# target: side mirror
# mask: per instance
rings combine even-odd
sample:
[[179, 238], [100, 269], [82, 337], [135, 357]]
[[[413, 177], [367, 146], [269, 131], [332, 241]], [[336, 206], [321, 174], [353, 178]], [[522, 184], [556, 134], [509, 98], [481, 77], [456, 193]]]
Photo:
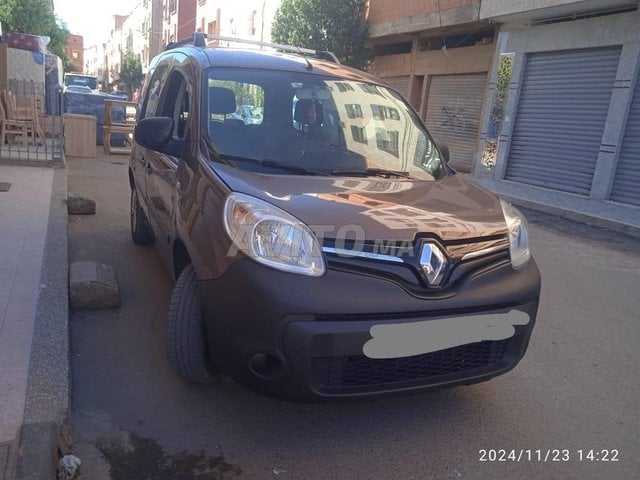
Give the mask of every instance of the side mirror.
[[445, 144], [437, 144], [438, 148], [440, 151], [443, 157], [448, 164], [450, 156], [448, 146]]
[[173, 119], [169, 117], [149, 117], [139, 121], [135, 127], [134, 136], [136, 143], [145, 148], [155, 151], [162, 152], [172, 138], [174, 127]]

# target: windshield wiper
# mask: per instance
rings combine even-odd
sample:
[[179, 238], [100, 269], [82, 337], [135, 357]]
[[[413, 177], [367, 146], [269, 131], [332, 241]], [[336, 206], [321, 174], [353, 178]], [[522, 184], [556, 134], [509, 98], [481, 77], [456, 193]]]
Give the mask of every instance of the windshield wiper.
[[218, 156], [224, 160], [235, 162], [248, 162], [268, 168], [281, 169], [293, 173], [308, 175], [328, 175], [328, 173], [319, 170], [311, 169], [276, 160], [268, 159], [256, 159], [248, 157], [244, 157], [222, 154]]
[[352, 175], [357, 176], [373, 176], [388, 177], [411, 178], [411, 174], [409, 172], [403, 171], [390, 170], [378, 168], [368, 168], [363, 170], [331, 170], [329, 174], [337, 176], [343, 175], [350, 176]]

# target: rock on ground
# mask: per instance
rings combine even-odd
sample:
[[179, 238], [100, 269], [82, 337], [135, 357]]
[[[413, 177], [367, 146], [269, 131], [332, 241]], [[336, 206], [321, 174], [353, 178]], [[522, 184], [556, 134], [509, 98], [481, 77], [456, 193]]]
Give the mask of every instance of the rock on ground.
[[96, 202], [92, 199], [80, 196], [71, 195], [68, 197], [67, 204], [68, 214], [73, 215], [92, 215], [96, 213]]
[[118, 308], [120, 305], [119, 289], [116, 274], [113, 268], [108, 265], [96, 262], [86, 261], [70, 263], [69, 284], [70, 305], [72, 310], [76, 311], [81, 310], [93, 310], [114, 308]]

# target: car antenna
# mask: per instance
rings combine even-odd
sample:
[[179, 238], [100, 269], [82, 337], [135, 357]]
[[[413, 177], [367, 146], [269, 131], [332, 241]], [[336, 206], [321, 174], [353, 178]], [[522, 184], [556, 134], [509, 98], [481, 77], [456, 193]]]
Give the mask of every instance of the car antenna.
[[299, 46], [296, 46], [300, 55], [304, 58], [307, 64], [306, 70], [311, 71], [313, 70], [313, 66], [309, 60], [303, 53]]

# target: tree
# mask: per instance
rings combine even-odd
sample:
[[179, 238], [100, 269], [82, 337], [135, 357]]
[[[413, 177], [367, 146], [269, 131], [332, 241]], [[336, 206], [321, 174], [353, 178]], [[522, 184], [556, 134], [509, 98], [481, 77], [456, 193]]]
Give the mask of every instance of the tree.
[[367, 0], [283, 0], [276, 14], [273, 25], [272, 34], [274, 41], [281, 43], [319, 50], [330, 50], [337, 56], [342, 63], [358, 68], [364, 68], [370, 59], [370, 53], [365, 46], [368, 38], [368, 25], [365, 18]]
[[132, 97], [133, 91], [140, 87], [144, 79], [140, 57], [130, 52], [129, 51], [123, 58], [120, 74], [120, 81], [126, 85], [126, 90], [130, 99]]
[[67, 36], [69, 32], [63, 22], [59, 21], [49, 9], [49, 4], [47, 0], [1, 0], [0, 5], [0, 19], [3, 31], [45, 36], [49, 37], [50, 41], [47, 47], [50, 52], [61, 58], [67, 71], [70, 64], [66, 54]]

